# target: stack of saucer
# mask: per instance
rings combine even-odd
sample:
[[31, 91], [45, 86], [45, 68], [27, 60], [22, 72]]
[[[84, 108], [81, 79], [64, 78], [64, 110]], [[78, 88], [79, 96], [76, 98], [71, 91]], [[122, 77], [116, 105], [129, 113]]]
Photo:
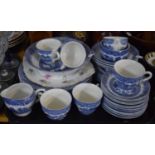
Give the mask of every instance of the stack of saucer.
[[[115, 73], [114, 74], [110, 74], [102, 77], [101, 86], [104, 96], [102, 104], [103, 109], [110, 114], [116, 117], [124, 119], [131, 119], [139, 117], [146, 111], [148, 105], [150, 89], [150, 84], [148, 81], [152, 76], [151, 72], [146, 72], [142, 65], [141, 64], [137, 62], [132, 60], [127, 59], [125, 60], [121, 60], [117, 62], [114, 66]], [[148, 74], [148, 78], [144, 78], [144, 74], [145, 75]]]
[[70, 90], [77, 84], [83, 82], [90, 82], [94, 73], [95, 73], [95, 70], [93, 66], [90, 62], [92, 55], [91, 51], [87, 45], [82, 42], [66, 37], [58, 37], [56, 38], [50, 38], [44, 39], [32, 44], [26, 49], [25, 54], [23, 61], [23, 63], [20, 67], [18, 73], [20, 81], [28, 83], [32, 85], [34, 89], [41, 88], [49, 89], [54, 88], [61, 88], [65, 89]]
[[[139, 58], [143, 58], [139, 55], [139, 51], [132, 45], [128, 43], [124, 48], [124, 44], [122, 44], [122, 47], [124, 49], [115, 49], [114, 46], [115, 48], [114, 44], [118, 48], [116, 43], [115, 43], [119, 38], [119, 40], [123, 39], [127, 39], [124, 37], [105, 37], [102, 41], [94, 45], [92, 49], [94, 52], [93, 62], [96, 68], [96, 79], [99, 81], [101, 81], [102, 75], [106, 74], [106, 72], [110, 72], [113, 71], [113, 67], [116, 61], [118, 61], [120, 59], [126, 59], [124, 58], [135, 60], [137, 61]], [[110, 39], [113, 40], [108, 45], [107, 40]], [[122, 50], [122, 55], [121, 56], [121, 52]], [[107, 43], [107, 47], [106, 44], [106, 42]], [[119, 46], [119, 47], [120, 48], [121, 46]], [[117, 42], [119, 43], [119, 41]], [[119, 45], [121, 44], [117, 44]]]
[[22, 31], [12, 31], [12, 32], [8, 38], [9, 48], [16, 47], [14, 46], [18, 45], [24, 41], [25, 41], [27, 36], [26, 37], [26, 32]]

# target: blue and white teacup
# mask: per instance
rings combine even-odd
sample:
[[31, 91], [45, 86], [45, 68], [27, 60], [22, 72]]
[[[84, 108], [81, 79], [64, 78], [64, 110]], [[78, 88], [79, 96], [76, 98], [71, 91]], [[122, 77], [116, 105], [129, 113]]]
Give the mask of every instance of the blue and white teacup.
[[101, 48], [100, 52], [102, 57], [107, 60], [112, 61], [116, 61], [122, 59], [127, 58], [129, 53], [130, 48], [130, 44], [129, 44], [123, 49], [114, 49], [104, 45], [104, 41], [103, 39], [100, 43], [100, 48]]
[[103, 44], [103, 46], [107, 47], [107, 48], [112, 50], [115, 51], [119, 51], [124, 49], [127, 48], [128, 44], [128, 38], [127, 37], [115, 36], [105, 36], [102, 42]]
[[[122, 89], [126, 90], [127, 89], [129, 90], [134, 88], [135, 86], [147, 81], [151, 79], [152, 77], [152, 73], [150, 71], [146, 71], [143, 65], [136, 61], [129, 59], [123, 59], [125, 60], [120, 60], [115, 63], [114, 66], [114, 75], [117, 81], [117, 85]], [[145, 77], [146, 76], [148, 77]]]
[[89, 83], [82, 83], [78, 85], [73, 88], [72, 94], [74, 98], [74, 101], [78, 109], [81, 113], [85, 115], [89, 115], [93, 113], [99, 105], [100, 105], [103, 94], [102, 90], [97, 86], [93, 84]]
[[61, 120], [65, 118], [67, 114], [70, 110], [71, 106], [72, 98], [70, 94], [70, 93], [63, 89], [51, 89], [47, 91], [40, 89], [36, 91], [38, 92], [37, 93], [41, 92], [43, 91], [42, 95], [41, 93], [40, 101], [43, 112], [47, 115], [49, 119], [56, 120]]
[[103, 58], [110, 61], [117, 61], [118, 60], [127, 58], [129, 53], [130, 46], [129, 46], [126, 48], [122, 50], [118, 50], [118, 51], [110, 49], [104, 46], [101, 46], [101, 51], [100, 51], [102, 58]]
[[24, 83], [17, 83], [2, 91], [1, 94], [3, 100], [6, 107], [10, 110], [16, 115], [22, 117], [29, 115], [31, 113], [33, 104], [35, 103], [36, 95], [31, 85]]
[[[61, 46], [61, 42], [57, 39], [49, 38], [45, 39], [44, 39], [37, 42], [36, 45], [37, 52], [40, 56], [40, 61], [39, 63], [41, 68], [47, 70], [51, 70], [57, 68], [56, 64], [55, 66], [56, 61], [60, 60], [60, 56], [59, 51]], [[59, 68], [62, 66], [58, 66]]]

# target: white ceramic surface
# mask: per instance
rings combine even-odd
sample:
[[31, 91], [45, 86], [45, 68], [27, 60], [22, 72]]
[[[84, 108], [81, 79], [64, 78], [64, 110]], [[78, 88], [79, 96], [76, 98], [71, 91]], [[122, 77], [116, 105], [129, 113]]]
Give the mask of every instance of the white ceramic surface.
[[29, 80], [44, 87], [62, 88], [66, 87], [71, 86], [84, 80], [91, 76], [95, 73], [95, 70], [92, 64], [90, 63], [86, 64], [78, 69], [79, 70], [73, 70], [58, 72], [54, 72], [42, 71], [38, 69], [37, 69], [31, 65], [24, 59], [23, 63], [23, 67], [25, 75], [26, 75]]
[[72, 92], [75, 99], [81, 102], [86, 103], [92, 103], [92, 104], [100, 100], [101, 100], [103, 94], [101, 89], [97, 86], [93, 84], [89, 83], [84, 83], [80, 84], [74, 87]]
[[1, 92], [1, 96], [6, 98], [19, 100], [24, 99], [25, 99], [31, 96], [33, 92], [33, 88], [29, 85], [25, 83], [18, 83], [13, 85]]
[[131, 79], [138, 78], [139, 78], [143, 76], [148, 74], [149, 76], [147, 78], [143, 79], [143, 81], [147, 81], [148, 80], [152, 77], [152, 73], [147, 71], [145, 71], [145, 69], [143, 65], [136, 61], [128, 59], [123, 59], [125, 60], [120, 60], [115, 63], [114, 65], [114, 69], [117, 73], [118, 74], [123, 77], [128, 78], [133, 78]]
[[126, 37], [116, 36], [107, 36], [103, 38], [105, 39], [104, 40], [108, 39], [112, 39], [113, 41], [114, 42], [110, 45], [113, 49], [114, 50], [118, 51], [126, 48], [128, 44], [122, 44], [121, 42], [123, 39], [126, 40], [128, 39]]
[[86, 58], [86, 51], [83, 45], [75, 41], [71, 41], [65, 44], [64, 45], [62, 48], [60, 53], [61, 59], [64, 65], [70, 68], [76, 68], [82, 65], [84, 62]]
[[31, 85], [24, 83], [17, 83], [2, 91], [1, 94], [3, 100], [6, 107], [16, 115], [20, 117], [23, 117], [29, 115], [31, 113], [32, 109], [31, 109], [35, 101], [36, 96], [34, 91]]
[[146, 54], [145, 57], [145, 61], [150, 65], [153, 67], [155, 67], [155, 52], [150, 52]]
[[36, 47], [36, 48], [41, 50], [44, 51], [54, 51], [54, 52], [58, 50], [58, 49], [61, 45], [61, 43], [58, 39], [48, 38], [46, 39], [44, 39], [37, 42]]
[[54, 110], [60, 110], [65, 108], [71, 105], [72, 99], [71, 95], [66, 90], [60, 89], [51, 89], [49, 90], [44, 92], [41, 97], [40, 100], [41, 105], [47, 109]]

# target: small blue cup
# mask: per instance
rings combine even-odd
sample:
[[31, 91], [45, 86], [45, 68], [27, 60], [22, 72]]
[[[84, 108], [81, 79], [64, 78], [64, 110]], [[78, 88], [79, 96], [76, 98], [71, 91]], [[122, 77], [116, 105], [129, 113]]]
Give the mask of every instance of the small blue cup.
[[20, 117], [23, 117], [29, 115], [31, 113], [33, 104], [35, 103], [36, 95], [33, 89], [29, 84], [23, 83], [17, 83], [2, 91], [1, 94], [3, 100], [6, 107], [16, 115]]
[[54, 64], [59, 60], [60, 60], [60, 56], [59, 51], [61, 46], [61, 42], [60, 41], [56, 39], [48, 38], [49, 39], [44, 39], [39, 41], [39, 42], [36, 43], [36, 48], [37, 52], [40, 56], [40, 59], [39, 64], [41, 69], [49, 70], [53, 70], [61, 67], [62, 66], [58, 66]]
[[[125, 60], [120, 60], [115, 63], [114, 66], [114, 73], [113, 73], [116, 79], [117, 86], [121, 89], [124, 90], [128, 90], [128, 92], [134, 92], [134, 87], [141, 84], [143, 82], [145, 82], [152, 78], [152, 73], [148, 71], [145, 71], [145, 67], [144, 69], [143, 65], [136, 61], [128, 59], [123, 59]], [[148, 77], [145, 77], [146, 76]]]
[[102, 42], [103, 46], [113, 51], [119, 51], [127, 48], [128, 44], [128, 38], [127, 37], [115, 36], [105, 36]]
[[65, 90], [61, 89], [51, 89], [47, 91], [46, 91], [42, 89], [39, 89], [36, 91], [38, 94], [43, 91], [43, 94], [41, 93], [40, 101], [43, 112], [46, 114], [49, 119], [56, 120], [61, 120], [65, 118], [67, 114], [70, 110], [71, 106], [72, 98], [70, 94], [70, 93]]
[[78, 85], [73, 88], [72, 94], [74, 98], [74, 102], [80, 112], [85, 115], [89, 115], [93, 113], [94, 111], [95, 113], [96, 108], [100, 105], [103, 94], [102, 90], [97, 86], [93, 84], [89, 83], [82, 83]]
[[130, 47], [128, 44], [127, 48], [126, 48], [122, 50], [114, 50], [105, 46], [102, 45], [102, 41], [100, 45], [101, 47], [101, 51], [100, 52], [102, 57], [107, 60], [111, 61], [115, 61], [129, 57], [128, 56]]

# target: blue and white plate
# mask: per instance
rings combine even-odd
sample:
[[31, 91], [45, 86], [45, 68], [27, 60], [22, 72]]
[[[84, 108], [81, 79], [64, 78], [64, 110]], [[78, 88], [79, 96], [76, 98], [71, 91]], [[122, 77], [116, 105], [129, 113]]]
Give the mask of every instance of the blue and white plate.
[[120, 104], [115, 102], [114, 100], [112, 101], [113, 100], [106, 98], [108, 97], [104, 97], [104, 99], [103, 103], [106, 102], [106, 106], [107, 105], [112, 108], [118, 111], [127, 112], [137, 112], [145, 108], [148, 104], [148, 99], [141, 102], [142, 103], [138, 105], [134, 105], [128, 106], [124, 104], [125, 105], [120, 105]]
[[149, 95], [150, 91], [150, 83], [148, 82], [142, 83], [140, 86], [140, 92], [139, 90], [137, 94], [130, 95], [132, 96], [127, 96], [121, 95], [112, 90], [110, 83], [112, 79], [113, 80], [114, 77], [111, 75], [107, 75], [109, 76], [103, 76], [101, 82], [101, 87], [105, 96], [109, 96], [110, 98], [114, 98], [118, 100], [126, 102], [126, 104], [134, 104], [134, 102], [138, 102], [144, 99]]
[[147, 102], [148, 104], [149, 98], [148, 96], [146, 99], [145, 99], [139, 102], [133, 102], [136, 104], [129, 105], [125, 104], [127, 103], [122, 101], [121, 102], [116, 100], [115, 98], [109, 98], [106, 96], [104, 96], [104, 101], [107, 102], [108, 102], [108, 104], [115, 108], [126, 109], [132, 110], [133, 109], [139, 109], [143, 108], [146, 104]]
[[117, 78], [116, 80], [115, 76], [111, 75], [112, 78], [110, 79], [109, 84], [112, 91], [121, 95], [125, 96], [129, 96], [136, 97], [138, 94], [139, 96], [139, 94], [141, 90], [141, 85], [136, 85], [131, 88], [133, 89], [126, 89], [120, 88], [120, 87], [117, 83]]
[[147, 108], [148, 107], [146, 107], [140, 111], [136, 112], [128, 113], [120, 112], [111, 108], [110, 107], [106, 105], [106, 101], [103, 105], [102, 103], [102, 108], [107, 112], [112, 115], [118, 118], [125, 119], [132, 119], [137, 118], [143, 115]]

